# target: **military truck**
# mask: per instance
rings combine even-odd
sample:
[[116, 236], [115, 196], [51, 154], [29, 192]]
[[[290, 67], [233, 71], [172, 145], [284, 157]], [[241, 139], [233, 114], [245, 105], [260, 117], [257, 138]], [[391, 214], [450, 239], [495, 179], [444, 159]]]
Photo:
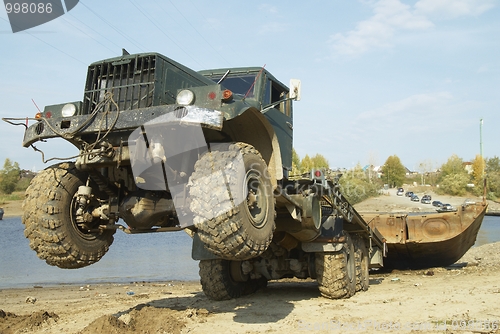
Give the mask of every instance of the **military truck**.
[[368, 268], [382, 266], [385, 246], [382, 236], [365, 222], [340, 192], [337, 176], [330, 178], [320, 169], [301, 175], [292, 175], [293, 102], [300, 100], [300, 80], [291, 80], [290, 89], [262, 67], [234, 68], [194, 71], [158, 53], [142, 53], [98, 61], [89, 66], [83, 100], [47, 106], [32, 119], [35, 124], [26, 127], [23, 145], [41, 151], [34, 143], [52, 138], [63, 138], [78, 148], [79, 154], [70, 162], [63, 162], [46, 168], [35, 177], [26, 191], [23, 220], [31, 248], [47, 263], [62, 268], [80, 268], [97, 262], [105, 255], [118, 229], [128, 234], [185, 231], [192, 237], [192, 258], [199, 261], [199, 272], [204, 293], [212, 300], [230, 299], [254, 292], [271, 280], [294, 277], [317, 279], [321, 295], [330, 298], [346, 298], [361, 290], [368, 290]]

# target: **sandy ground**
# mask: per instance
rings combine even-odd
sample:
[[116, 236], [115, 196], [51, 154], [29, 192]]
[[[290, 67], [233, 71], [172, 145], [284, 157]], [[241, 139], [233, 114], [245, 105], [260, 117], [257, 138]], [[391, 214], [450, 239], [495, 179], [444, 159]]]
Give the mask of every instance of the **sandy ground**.
[[21, 216], [22, 214], [22, 201], [9, 201], [2, 204], [0, 204], [0, 207], [4, 209], [4, 216], [5, 218], [10, 217], [14, 217]]
[[[27, 289], [6, 289], [0, 292], [0, 333], [236, 333], [284, 333], [292, 331], [322, 333], [374, 333], [378, 332], [409, 333], [500, 333], [500, 242], [471, 249], [456, 265], [448, 268], [434, 268], [417, 271], [372, 272], [369, 291], [358, 293], [349, 299], [331, 300], [320, 297], [315, 280], [285, 280], [269, 283], [268, 287], [252, 295], [234, 300], [213, 303], [205, 297], [198, 282], [177, 282], [113, 284], [78, 286], [35, 287]], [[358, 211], [375, 211], [430, 210], [432, 206], [409, 202], [408, 198], [386, 195], [357, 205]], [[455, 205], [462, 203], [463, 199], [450, 198], [448, 202]], [[440, 201], [448, 200], [442, 196], [435, 196]]]

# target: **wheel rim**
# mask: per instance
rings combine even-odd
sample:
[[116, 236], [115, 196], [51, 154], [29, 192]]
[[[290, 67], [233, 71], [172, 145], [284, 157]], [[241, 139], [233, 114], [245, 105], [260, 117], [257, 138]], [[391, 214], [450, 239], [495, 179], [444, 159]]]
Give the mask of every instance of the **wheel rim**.
[[77, 198], [76, 194], [74, 195], [71, 201], [70, 214], [71, 225], [76, 233], [82, 238], [88, 240], [93, 240], [96, 238], [94, 233], [86, 232], [86, 230], [82, 228], [76, 220], [76, 212], [78, 204], [77, 203]]
[[265, 184], [261, 181], [261, 176], [258, 172], [251, 170], [246, 173], [245, 184], [245, 195], [247, 211], [251, 219], [250, 219], [253, 226], [257, 228], [262, 228], [265, 224], [267, 220], [268, 204], [267, 194], [267, 190]]
[[354, 259], [352, 255], [349, 251], [347, 254], [347, 274], [349, 282], [352, 282], [355, 278], [356, 274], [355, 273], [355, 267], [353, 268], [352, 264], [351, 266], [351, 261], [355, 260]]
[[230, 261], [229, 264], [230, 276], [233, 281], [238, 282], [245, 282], [249, 279], [248, 275], [243, 273], [242, 268], [242, 262], [240, 261]]
[[352, 242], [353, 241], [346, 243], [346, 265], [348, 281], [351, 283], [356, 281], [356, 273], [355, 256], [353, 252], [354, 248]]

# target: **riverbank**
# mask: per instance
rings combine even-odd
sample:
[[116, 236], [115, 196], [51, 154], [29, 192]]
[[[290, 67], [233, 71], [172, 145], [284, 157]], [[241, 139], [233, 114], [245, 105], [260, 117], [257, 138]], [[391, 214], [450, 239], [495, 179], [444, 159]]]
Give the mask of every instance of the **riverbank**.
[[3, 208], [4, 212], [4, 218], [14, 217], [18, 217], [22, 216], [23, 213], [22, 208], [22, 200], [17, 200], [13, 201], [7, 201], [2, 204], [0, 204], [0, 207]]
[[[136, 282], [127, 284], [39, 285], [28, 288], [0, 289], [0, 333], [5, 334], [30, 332], [35, 333], [178, 333], [225, 332], [247, 334], [264, 332], [275, 333], [298, 331], [320, 333], [337, 333], [349, 331], [355, 333], [400, 332], [441, 333], [499, 333], [500, 317], [500, 306], [497, 302], [500, 295], [500, 241], [473, 248], [456, 264], [447, 268], [434, 268], [416, 271], [371, 272], [369, 290], [344, 300], [331, 300], [321, 297], [315, 280], [289, 279], [269, 282], [268, 287], [252, 295], [229, 301], [214, 302], [207, 299], [197, 281]], [[358, 211], [430, 211], [433, 206], [410, 201], [407, 197], [397, 196], [390, 191], [384, 195], [355, 205]], [[453, 205], [460, 205], [465, 199], [433, 195], [433, 199], [446, 201]], [[142, 257], [134, 258], [129, 254], [128, 265], [132, 266]], [[18, 215], [23, 214], [18, 200]], [[164, 270], [167, 274], [169, 270], [167, 265]]]
[[176, 281], [148, 283], [48, 286], [37, 286], [27, 289], [7, 289], [0, 292], [0, 334], [19, 333], [184, 333], [224, 332], [233, 333], [279, 333], [300, 331], [319, 333], [337, 333], [349, 331], [355, 333], [411, 332], [428, 333], [499, 333], [500, 305], [497, 301], [500, 295], [500, 242], [471, 249], [456, 265], [448, 268], [435, 268], [418, 271], [373, 272], [370, 276], [370, 287], [368, 291], [358, 293], [350, 299], [330, 300], [320, 296], [315, 281], [290, 279], [270, 282], [268, 287], [252, 295], [229, 301], [214, 302], [207, 299], [198, 282], [180, 282]]

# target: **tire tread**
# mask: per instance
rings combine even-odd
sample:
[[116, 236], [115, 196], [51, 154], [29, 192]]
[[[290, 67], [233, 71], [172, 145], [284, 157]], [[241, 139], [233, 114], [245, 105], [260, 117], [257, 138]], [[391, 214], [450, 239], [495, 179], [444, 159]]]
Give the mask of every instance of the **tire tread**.
[[47, 168], [39, 173], [31, 182], [25, 193], [25, 198], [22, 205], [23, 212], [22, 221], [25, 226], [24, 235], [29, 239], [31, 249], [37, 252], [38, 257], [45, 260], [47, 264], [64, 268], [80, 268], [94, 263], [101, 259], [108, 250], [113, 240], [114, 231], [106, 231], [96, 237], [94, 241], [86, 247], [76, 244], [67, 231], [66, 225], [71, 224], [70, 217], [65, 216], [65, 206], [69, 196], [73, 196], [70, 188], [75, 187], [75, 183], [84, 183], [85, 176], [75, 168], [73, 163], [62, 163]]

